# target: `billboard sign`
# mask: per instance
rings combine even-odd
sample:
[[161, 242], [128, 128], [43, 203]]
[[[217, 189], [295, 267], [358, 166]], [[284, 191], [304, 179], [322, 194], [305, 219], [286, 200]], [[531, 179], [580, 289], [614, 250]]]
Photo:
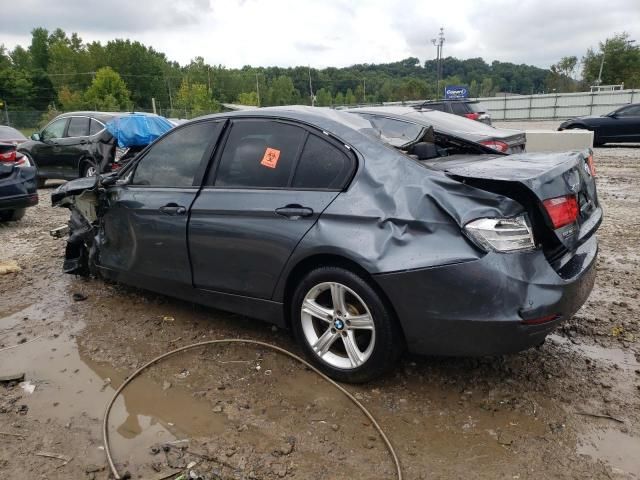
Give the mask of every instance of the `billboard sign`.
[[445, 87], [445, 99], [457, 99], [468, 98], [468, 88], [465, 86], [449, 85]]

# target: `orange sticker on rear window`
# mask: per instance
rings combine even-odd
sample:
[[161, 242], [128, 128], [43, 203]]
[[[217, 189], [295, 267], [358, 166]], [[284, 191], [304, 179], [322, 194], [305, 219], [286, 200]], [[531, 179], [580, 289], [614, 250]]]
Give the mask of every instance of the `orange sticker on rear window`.
[[264, 166], [270, 168], [276, 168], [277, 164], [280, 154], [280, 150], [275, 149], [267, 147], [265, 151], [264, 155], [260, 163]]

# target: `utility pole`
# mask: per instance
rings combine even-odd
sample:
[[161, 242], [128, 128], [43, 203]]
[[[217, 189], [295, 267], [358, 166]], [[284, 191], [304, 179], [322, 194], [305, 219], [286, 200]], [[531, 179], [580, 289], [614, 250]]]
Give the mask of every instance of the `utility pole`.
[[156, 102], [154, 97], [152, 97], [152, 109], [154, 114], [157, 114], [156, 106]]
[[256, 71], [255, 75], [256, 79], [256, 83], [257, 101], [257, 106], [260, 107], [260, 96], [259, 87], [258, 74]]
[[[165, 78], [165, 80], [167, 85], [169, 100], [170, 106], [170, 110], [173, 110], [173, 105], [171, 91], [170, 83], [168, 78]], [[173, 116], [173, 114], [169, 115], [172, 116]]]
[[315, 97], [313, 92], [311, 76], [311, 72], [310, 65], [308, 70], [309, 74], [309, 82], [310, 92], [311, 106], [314, 107], [315, 105]]
[[366, 78], [363, 78], [363, 103], [367, 104], [366, 103]]
[[442, 57], [443, 45], [445, 41], [444, 32], [443, 26], [441, 27], [437, 38], [432, 39], [431, 41], [434, 46], [436, 46], [437, 52], [436, 61], [437, 59], [436, 68], [436, 75], [437, 79], [436, 88], [436, 92], [437, 98], [440, 98], [440, 82], [442, 74]]

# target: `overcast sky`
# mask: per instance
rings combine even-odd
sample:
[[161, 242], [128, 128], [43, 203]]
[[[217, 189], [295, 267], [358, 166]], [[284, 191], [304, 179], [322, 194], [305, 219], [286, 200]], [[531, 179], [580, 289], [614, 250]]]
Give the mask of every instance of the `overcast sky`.
[[626, 31], [640, 43], [640, 0], [453, 0], [436, 2], [424, 0], [152, 0], [16, 0], [3, 2], [0, 42], [12, 49], [16, 44], [29, 45], [31, 28], [41, 25], [51, 30], [59, 26], [68, 32], [78, 32], [84, 41], [105, 41], [115, 38], [128, 38], [138, 40], [166, 54], [169, 59], [185, 64], [196, 56], [202, 56], [209, 64], [221, 64], [230, 67], [308, 65], [320, 67], [396, 61], [413, 55], [423, 60], [435, 57], [435, 48], [430, 41], [442, 26], [445, 30], [444, 55], [461, 58], [482, 57], [489, 62], [496, 60], [531, 64], [546, 68], [564, 55], [582, 56], [589, 47], [597, 47], [598, 42], [615, 33]]

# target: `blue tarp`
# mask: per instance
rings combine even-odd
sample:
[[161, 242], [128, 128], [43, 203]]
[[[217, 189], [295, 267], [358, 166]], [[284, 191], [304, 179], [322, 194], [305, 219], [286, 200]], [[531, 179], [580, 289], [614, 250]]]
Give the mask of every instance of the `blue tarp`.
[[124, 148], [136, 146], [144, 146], [152, 142], [174, 126], [166, 118], [152, 114], [134, 112], [134, 113], [119, 116], [107, 122], [106, 127], [107, 131], [116, 139], [119, 147]]

